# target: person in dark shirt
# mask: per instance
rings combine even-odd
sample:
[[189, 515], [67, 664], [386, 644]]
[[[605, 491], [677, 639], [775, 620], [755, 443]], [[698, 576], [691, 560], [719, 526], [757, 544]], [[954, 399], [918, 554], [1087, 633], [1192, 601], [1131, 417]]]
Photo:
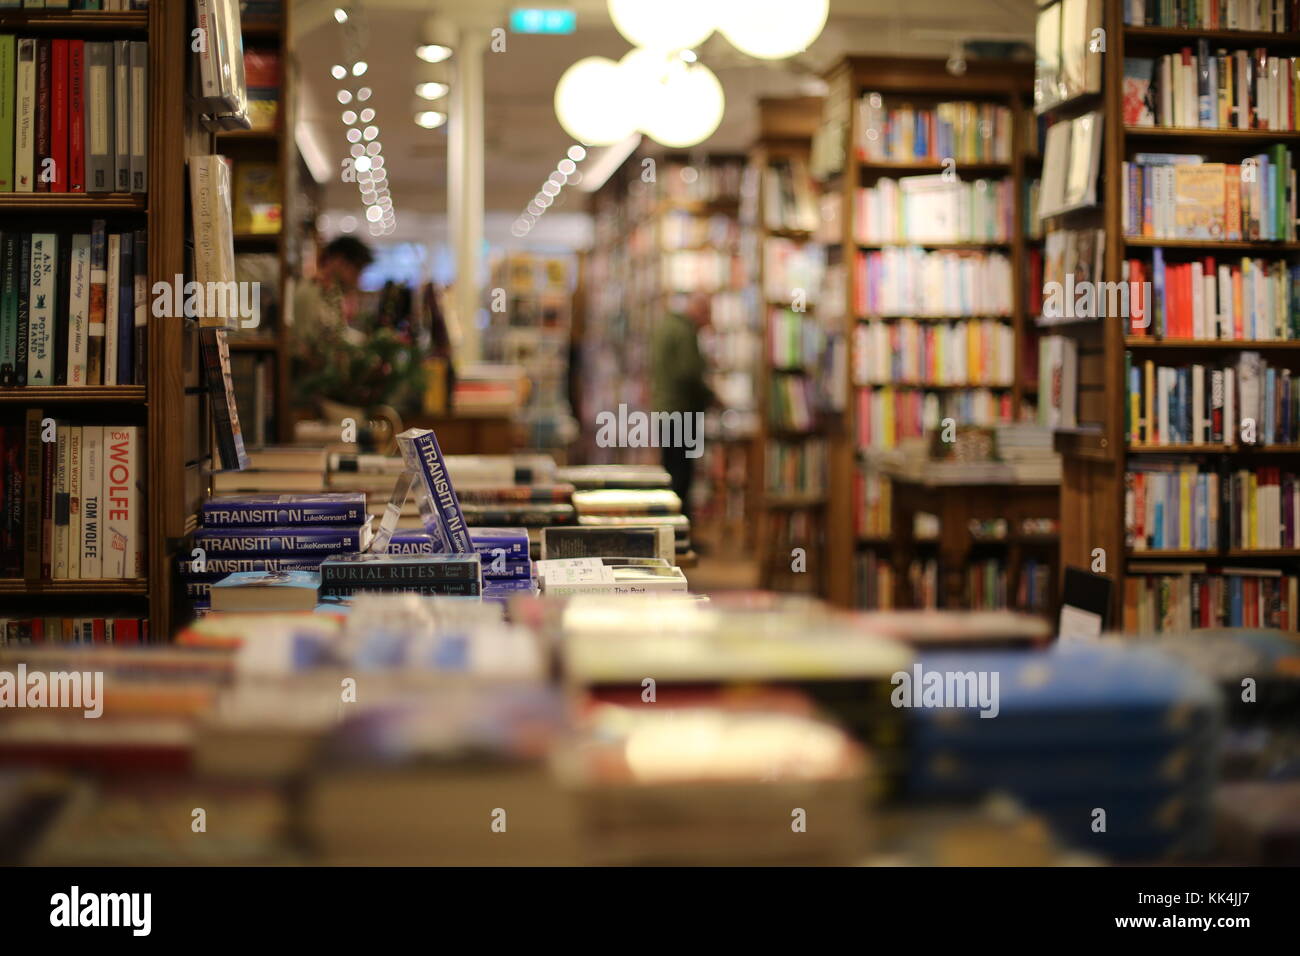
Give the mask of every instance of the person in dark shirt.
[[[693, 293], [686, 300], [683, 308], [669, 312], [655, 327], [652, 344], [652, 399], [655, 411], [678, 412], [685, 414], [703, 413], [717, 401], [706, 379], [707, 366], [699, 344], [699, 332], [711, 322], [711, 299], [707, 293]], [[683, 514], [690, 515], [690, 492], [694, 471], [694, 459], [687, 457], [684, 443], [678, 446], [661, 448], [661, 463], [672, 479], [672, 487], [681, 499]]]

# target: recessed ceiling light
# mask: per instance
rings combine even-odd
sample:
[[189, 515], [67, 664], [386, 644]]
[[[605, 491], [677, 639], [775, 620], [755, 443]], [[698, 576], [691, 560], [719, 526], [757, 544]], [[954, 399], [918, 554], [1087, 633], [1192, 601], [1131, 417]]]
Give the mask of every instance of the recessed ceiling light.
[[549, 197], [555, 197], [560, 191], [560, 187], [552, 182], [549, 181], [543, 185], [542, 192]]
[[416, 85], [416, 94], [423, 99], [428, 100], [436, 100], [446, 95], [449, 91], [449, 84], [438, 82], [426, 82]]
[[353, 157], [360, 158], [365, 154], [365, 147], [358, 143], [350, 147], [350, 152]]
[[420, 126], [426, 129], [431, 129], [436, 128], [444, 124], [447, 118], [446, 114], [438, 111], [423, 111], [415, 115], [415, 122]]
[[354, 128], [352, 128], [347, 131], [346, 138], [351, 143], [358, 143], [361, 138], [361, 131]]
[[580, 145], [572, 145], [567, 152], [567, 157], [575, 162], [583, 160], [586, 156], [586, 149]]
[[367, 101], [371, 97], [372, 93], [371, 89], [368, 87], [361, 87], [356, 94], [358, 101], [363, 102]]
[[346, 68], [337, 64], [331, 67], [331, 75], [334, 79], [341, 80], [348, 74]]
[[342, 8], [335, 8], [334, 13], [335, 21], [341, 24], [346, 22], [349, 18], [348, 12]]
[[372, 222], [378, 222], [382, 216], [382, 210], [375, 206], [370, 206], [366, 211], [366, 218]]
[[347, 110], [342, 113], [341, 118], [345, 125], [353, 125], [357, 120], [357, 114], [351, 110]]
[[376, 139], [379, 133], [378, 127], [372, 125], [371, 126], [367, 126], [363, 132], [363, 138], [368, 142]]
[[363, 123], [369, 123], [374, 119], [375, 113], [373, 109], [369, 108], [365, 108], [360, 113], [360, 118]]
[[340, 223], [340, 230], [344, 233], [352, 233], [357, 227], [358, 223], [355, 217], [348, 215], [341, 218]]
[[369, 172], [372, 168], [372, 162], [370, 158], [363, 155], [356, 158], [354, 168], [359, 172]]
[[369, 64], [365, 61], [357, 61], [352, 68], [352, 76], [359, 77], [366, 73]]
[[339, 91], [337, 94], [338, 103], [345, 105], [351, 102], [352, 98], [352, 94], [351, 91], [345, 89]]
[[382, 147], [379, 141], [370, 142], [366, 147], [366, 152], [369, 156], [374, 157], [378, 155], [381, 151]]
[[451, 48], [447, 46], [439, 44], [428, 44], [417, 47], [416, 53], [418, 57], [428, 63], [438, 63], [450, 58], [453, 52]]
[[573, 161], [566, 158], [566, 159], [561, 160], [557, 167], [557, 171], [566, 177], [571, 174], [576, 170], [576, 165]]
[[378, 170], [383, 169], [384, 165], [384, 160], [382, 156], [377, 156], [372, 159], [371, 165], [373, 169]]

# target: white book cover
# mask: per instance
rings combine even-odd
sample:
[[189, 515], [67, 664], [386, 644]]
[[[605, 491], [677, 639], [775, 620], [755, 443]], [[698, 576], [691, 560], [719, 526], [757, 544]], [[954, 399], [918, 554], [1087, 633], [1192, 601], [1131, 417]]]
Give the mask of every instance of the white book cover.
[[52, 575], [54, 579], [66, 579], [68, 575], [69, 527], [67, 520], [67, 499], [69, 492], [69, 426], [60, 421], [56, 426], [55, 469], [53, 493], [54, 507], [52, 562]]
[[1160, 444], [1165, 445], [1170, 444], [1168, 405], [1169, 388], [1168, 386], [1170, 369], [1162, 367], [1157, 370], [1158, 378], [1158, 390], [1157, 394], [1158, 408], [1158, 425]]
[[1231, 445], [1237, 443], [1238, 431], [1236, 396], [1236, 377], [1233, 369], [1227, 368], [1224, 375], [1224, 443]]
[[109, 427], [104, 428], [104, 466], [102, 504], [104, 515], [103, 578], [137, 578], [141, 573], [139, 526], [140, 499], [137, 486], [139, 462], [138, 431], [137, 426]]
[[131, 191], [131, 132], [130, 128], [131, 100], [130, 41], [117, 40], [113, 42], [114, 96], [114, 190], [123, 193]]
[[15, 187], [17, 192], [34, 192], [34, 151], [36, 108], [36, 40], [32, 38], [20, 38], [17, 43], [17, 59], [15, 93]]
[[68, 433], [68, 509], [67, 578], [78, 579], [82, 577], [81, 564], [82, 543], [81, 538], [81, 500], [83, 485], [84, 465], [83, 456], [84, 426], [69, 426], [65, 429]]
[[1216, 334], [1222, 339], [1230, 339], [1234, 338], [1235, 317], [1233, 303], [1233, 289], [1230, 268], [1225, 264], [1219, 264], [1218, 269], [1218, 288], [1220, 324]]
[[103, 487], [103, 427], [86, 425], [82, 429], [83, 481], [82, 486], [80, 543], [81, 547], [81, 578], [94, 579], [102, 578], [102, 510], [101, 506]]
[[1192, 316], [1193, 338], [1202, 339], [1206, 337], [1203, 264], [1199, 262], [1193, 262], [1191, 270]]
[[116, 383], [118, 379], [118, 322], [120, 287], [120, 234], [114, 233], [108, 235], [107, 276], [107, 293], [105, 307], [105, 338], [103, 380], [106, 383]]
[[139, 194], [147, 192], [147, 114], [148, 110], [147, 89], [147, 43], [133, 40], [129, 45], [131, 90], [129, 123], [130, 133], [129, 167], [131, 192]]
[[57, 260], [57, 235], [37, 233], [31, 236], [31, 268], [29, 282], [28, 386], [48, 386], [53, 384], [54, 358], [53, 354], [55, 306], [55, 264]]
[[67, 380], [69, 386], [86, 386], [89, 325], [90, 253], [90, 236], [86, 234], [73, 235], [71, 243]]
[[1192, 398], [1193, 414], [1191, 443], [1196, 444], [1206, 443], [1205, 428], [1206, 421], [1204, 411], [1205, 389], [1204, 375], [1205, 369], [1202, 365], [1193, 365], [1192, 370]]

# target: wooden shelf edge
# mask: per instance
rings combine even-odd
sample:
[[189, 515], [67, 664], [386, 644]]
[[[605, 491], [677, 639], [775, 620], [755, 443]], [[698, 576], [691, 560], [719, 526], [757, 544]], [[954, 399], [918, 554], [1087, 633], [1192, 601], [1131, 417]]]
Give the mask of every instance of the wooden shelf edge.
[[140, 596], [148, 594], [148, 583], [146, 579], [79, 579], [31, 581], [19, 578], [0, 578], [0, 593], [37, 595], [114, 594], [126, 596], [133, 595]]
[[145, 195], [118, 193], [30, 193], [6, 192], [0, 194], [0, 212], [56, 212], [60, 211], [96, 213], [107, 212], [144, 212], [148, 209]]
[[0, 403], [33, 405], [40, 404], [88, 402], [146, 403], [146, 386], [51, 386], [47, 387], [25, 387], [0, 389]]
[[0, 14], [0, 31], [28, 31], [82, 33], [145, 33], [148, 28], [148, 11], [63, 11], [20, 9], [5, 9]]
[[1212, 349], [1242, 349], [1246, 350], [1267, 349], [1300, 349], [1300, 340], [1226, 340], [1204, 339], [1158, 339], [1139, 336], [1125, 338], [1125, 348]]

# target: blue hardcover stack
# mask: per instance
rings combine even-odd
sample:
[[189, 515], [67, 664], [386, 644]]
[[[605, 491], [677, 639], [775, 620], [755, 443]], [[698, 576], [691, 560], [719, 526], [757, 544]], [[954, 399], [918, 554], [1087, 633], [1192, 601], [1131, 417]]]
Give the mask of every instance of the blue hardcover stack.
[[[527, 528], [470, 528], [469, 532], [472, 547], [482, 560], [482, 598], [504, 601], [518, 594], [537, 594]], [[440, 549], [433, 535], [425, 532], [398, 531], [394, 533], [389, 543], [388, 552], [394, 554], [438, 554]]]
[[[1218, 695], [1203, 677], [1162, 654], [1119, 644], [1064, 644], [1045, 651], [925, 654], [906, 683], [896, 679], [894, 704], [908, 709], [910, 762], [907, 787], [915, 797], [945, 800], [971, 798], [994, 792], [1011, 795], [1042, 816], [1065, 844], [1108, 858], [1138, 860], [1193, 856], [1207, 851], [1212, 835], [1212, 803], [1222, 720]], [[974, 705], [957, 706], [956, 686], [989, 690]]]
[[371, 532], [364, 493], [322, 493], [318, 494], [257, 494], [216, 497], [203, 504], [200, 514], [202, 527], [194, 532], [190, 557], [181, 557], [178, 567], [187, 592], [196, 610], [210, 607], [210, 585], [233, 573], [281, 571], [319, 571], [322, 560], [332, 555], [362, 552], [368, 545]]

